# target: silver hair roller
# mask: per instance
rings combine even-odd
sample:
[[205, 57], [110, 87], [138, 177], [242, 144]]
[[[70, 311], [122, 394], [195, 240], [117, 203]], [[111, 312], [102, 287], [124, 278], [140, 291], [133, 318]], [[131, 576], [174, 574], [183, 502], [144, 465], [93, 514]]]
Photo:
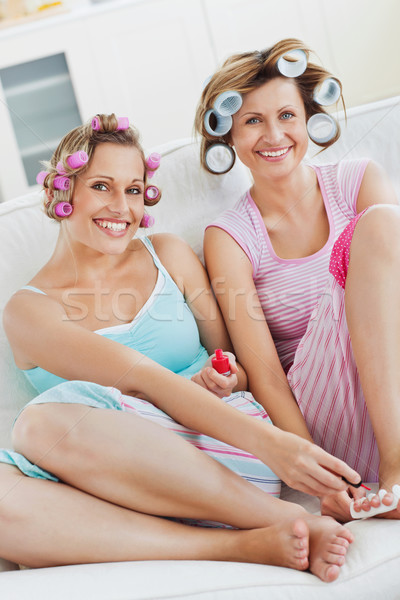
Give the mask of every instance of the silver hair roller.
[[210, 146], [205, 153], [205, 162], [209, 171], [215, 174], [223, 174], [227, 172], [232, 168], [236, 158], [233, 149], [228, 144], [216, 142]]
[[225, 91], [218, 96], [214, 103], [214, 108], [220, 115], [225, 116], [230, 116], [238, 112], [242, 105], [243, 101], [242, 96], [239, 92], [231, 91]]
[[[243, 100], [241, 93], [234, 91], [225, 91], [216, 98], [213, 108], [208, 110], [205, 114], [204, 119], [204, 125], [208, 134], [217, 137], [222, 136], [229, 132], [232, 126], [232, 115], [238, 111], [242, 105]], [[216, 126], [214, 130], [210, 123], [210, 118], [212, 114], [216, 120]]]
[[329, 115], [325, 113], [316, 113], [310, 117], [307, 123], [307, 129], [310, 139], [317, 144], [323, 144], [328, 142], [336, 136], [337, 132], [337, 125], [334, 119]]
[[327, 106], [335, 103], [339, 100], [341, 93], [341, 88], [339, 83], [336, 79], [332, 78], [326, 78], [322, 83], [316, 86], [314, 90], [313, 98], [315, 102], [322, 106]]
[[[206, 130], [208, 134], [212, 136], [219, 137], [224, 135], [229, 132], [232, 126], [232, 118], [230, 115], [224, 116], [219, 113], [213, 109], [209, 109], [205, 114], [204, 119], [204, 125]], [[210, 118], [213, 114], [216, 120], [216, 125], [214, 130], [210, 123]]]
[[307, 55], [303, 50], [299, 49], [295, 49], [286, 53], [279, 58], [276, 65], [279, 71], [283, 76], [292, 78], [300, 76], [306, 70], [307, 66]]

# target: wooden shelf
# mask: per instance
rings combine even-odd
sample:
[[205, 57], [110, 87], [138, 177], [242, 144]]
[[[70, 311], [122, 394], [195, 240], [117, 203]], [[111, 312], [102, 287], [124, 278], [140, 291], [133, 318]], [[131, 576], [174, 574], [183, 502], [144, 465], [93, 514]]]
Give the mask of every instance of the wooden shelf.
[[15, 18], [8, 18], [0, 20], [0, 29], [4, 29], [17, 26], [24, 24], [33, 22], [61, 14], [65, 13], [70, 12], [66, 7], [51, 7], [28, 15]]

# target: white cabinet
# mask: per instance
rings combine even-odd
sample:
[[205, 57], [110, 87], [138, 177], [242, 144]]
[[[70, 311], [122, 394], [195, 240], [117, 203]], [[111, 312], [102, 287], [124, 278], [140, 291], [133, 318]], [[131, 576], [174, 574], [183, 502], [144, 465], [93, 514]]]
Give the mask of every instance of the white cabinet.
[[113, 112], [131, 117], [141, 133], [145, 148], [182, 137], [189, 137], [192, 133], [195, 110], [205, 78], [215, 69], [215, 62], [211, 49], [201, 0], [152, 0], [124, 7], [110, 12], [104, 12], [91, 19], [91, 26], [88, 31], [90, 46], [96, 48], [95, 57], [100, 100], [95, 111]]
[[[48, 158], [64, 133], [81, 122], [84, 111], [95, 95], [96, 85], [91, 64], [91, 56], [80, 39], [85, 40], [83, 24], [74, 21], [63, 23], [61, 19], [52, 19], [55, 23], [53, 27], [39, 28], [26, 26], [3, 32], [0, 37], [0, 129], [2, 134], [0, 140], [0, 199], [4, 201], [26, 192], [32, 183], [33, 174], [41, 169], [39, 160]], [[84, 58], [88, 69], [85, 75], [80, 65]]]
[[[196, 103], [205, 79], [215, 67], [201, 0], [151, 0], [140, 2], [122, 1], [91, 7], [29, 26], [22, 26], [0, 34], [0, 164], [0, 199], [4, 201], [26, 192], [32, 183], [32, 173], [41, 170], [39, 160], [47, 158], [63, 135], [74, 126], [100, 112], [114, 112], [119, 116], [128, 116], [141, 132], [143, 145], [148, 148], [176, 138], [191, 137]], [[44, 67], [36, 78], [31, 77], [33, 68], [39, 69]]]

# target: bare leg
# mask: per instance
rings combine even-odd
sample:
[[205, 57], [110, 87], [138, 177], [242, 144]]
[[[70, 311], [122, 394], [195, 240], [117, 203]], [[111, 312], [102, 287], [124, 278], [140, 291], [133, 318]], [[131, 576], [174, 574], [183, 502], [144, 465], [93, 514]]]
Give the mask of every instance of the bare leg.
[[[52, 472], [71, 485], [100, 498], [142, 513], [220, 521], [242, 529], [252, 529], [273, 526], [275, 534], [283, 528], [285, 540], [304, 537], [303, 526], [310, 530], [311, 542], [310, 569], [323, 580], [330, 580], [336, 578], [352, 537], [351, 533], [331, 519], [310, 516], [299, 506], [271, 497], [169, 431], [135, 415], [108, 410], [91, 409], [81, 405], [64, 405], [49, 404], [27, 408], [16, 423], [15, 434], [16, 449], [44, 468]], [[303, 520], [294, 530], [289, 522], [299, 517]]]
[[[380, 486], [390, 490], [394, 484], [400, 482], [400, 283], [400, 211], [399, 207], [386, 205], [372, 207], [360, 220], [356, 227], [351, 245], [350, 265], [346, 285], [346, 315], [354, 354], [365, 398], [375, 435], [380, 456]], [[400, 509], [386, 514], [391, 518], [400, 518]], [[391, 496], [383, 502], [389, 504]]]
[[108, 503], [65, 485], [27, 478], [14, 467], [0, 464], [0, 479], [2, 534], [0, 538], [0, 555], [27, 566], [40, 567], [79, 563], [163, 559], [224, 560], [273, 564], [302, 570], [308, 568], [308, 528], [301, 519], [281, 526], [251, 531], [243, 531], [202, 528], [183, 525], [159, 518], [134, 512]]

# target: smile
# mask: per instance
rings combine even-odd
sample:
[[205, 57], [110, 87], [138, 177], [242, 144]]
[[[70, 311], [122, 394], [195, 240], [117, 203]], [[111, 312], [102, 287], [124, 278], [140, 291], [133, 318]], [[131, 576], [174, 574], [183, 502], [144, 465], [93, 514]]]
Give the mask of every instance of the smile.
[[98, 227], [116, 232], [120, 232], [126, 230], [129, 225], [129, 223], [125, 222], [119, 222], [104, 220], [94, 220], [95, 223]]
[[274, 151], [258, 151], [257, 153], [267, 158], [275, 158], [283, 156], [287, 154], [291, 148], [292, 147], [287, 147]]

